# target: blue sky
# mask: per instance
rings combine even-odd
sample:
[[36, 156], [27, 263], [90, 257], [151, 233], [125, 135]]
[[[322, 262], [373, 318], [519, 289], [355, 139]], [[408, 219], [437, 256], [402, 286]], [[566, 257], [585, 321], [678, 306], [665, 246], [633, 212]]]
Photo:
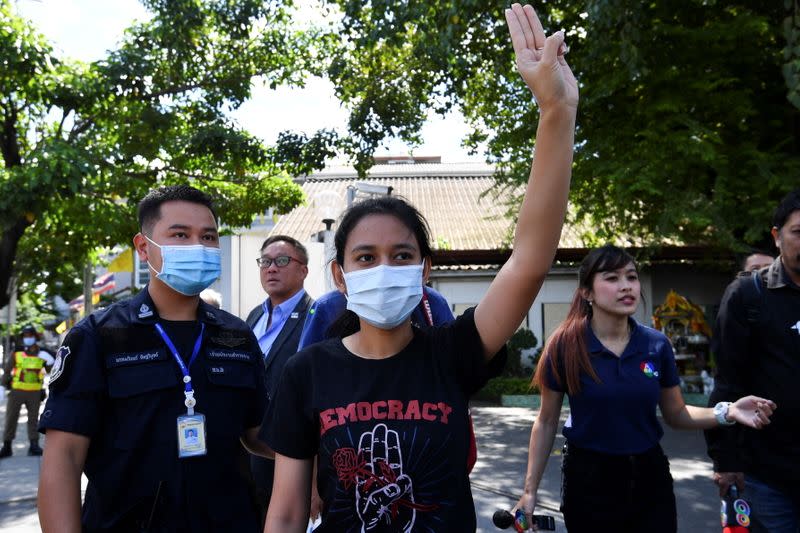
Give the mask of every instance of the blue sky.
[[[22, 15], [30, 19], [61, 53], [74, 58], [89, 61], [103, 57], [106, 50], [113, 48], [121, 37], [125, 28], [135, 19], [143, 20], [149, 16], [137, 0], [17, 0], [17, 5]], [[288, 129], [310, 133], [322, 128], [333, 128], [344, 133], [347, 114], [333, 94], [330, 84], [325, 81], [314, 79], [302, 90], [285, 88], [274, 90], [255, 85], [252, 98], [233, 115], [245, 128], [268, 143], [272, 143], [280, 132]], [[423, 129], [423, 144], [413, 149], [416, 155], [440, 155], [445, 163], [483, 159], [479, 156], [468, 156], [466, 150], [460, 147], [460, 140], [469, 132], [462, 116], [454, 112], [444, 119], [431, 114]], [[391, 141], [375, 155], [405, 155], [411, 149], [401, 141]]]

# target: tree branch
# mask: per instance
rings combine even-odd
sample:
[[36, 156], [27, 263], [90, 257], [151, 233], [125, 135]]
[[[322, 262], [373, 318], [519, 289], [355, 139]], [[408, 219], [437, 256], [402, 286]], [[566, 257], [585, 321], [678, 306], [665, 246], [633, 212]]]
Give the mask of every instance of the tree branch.
[[61, 138], [61, 137], [63, 130], [63, 126], [65, 122], [66, 119], [72, 111], [72, 109], [65, 109], [61, 110], [63, 111], [62, 117], [59, 124], [57, 132], [58, 137]]
[[186, 178], [204, 181], [213, 181], [222, 182], [240, 185], [246, 184], [247, 179], [218, 178], [205, 174], [200, 174], [194, 173], [174, 167], [168, 166], [154, 170], [141, 172], [129, 171], [123, 172], [123, 175], [133, 178], [148, 178], [159, 172], [170, 172]]
[[90, 116], [76, 123], [75, 125], [71, 130], [69, 135], [67, 141], [71, 143], [77, 138], [77, 136], [84, 132], [90, 127], [94, 124], [94, 116]]
[[14, 223], [0, 234], [0, 307], [7, 305], [10, 299], [8, 291], [13, 271], [14, 261], [18, 244], [24, 232], [24, 230], [33, 223], [24, 215], [17, 218]]
[[197, 82], [195, 83], [187, 84], [169, 87], [155, 92], [138, 95], [135, 99], [143, 101], [146, 100], [153, 100], [161, 97], [162, 96], [180, 94], [193, 90], [201, 88], [207, 85], [213, 86], [213, 84], [205, 84], [201, 82]]
[[12, 168], [20, 165], [22, 161], [20, 153], [20, 149], [18, 141], [18, 133], [16, 129], [18, 116], [17, 109], [12, 105], [5, 108], [4, 113], [2, 128], [0, 128], [0, 147], [5, 163], [5, 168]]

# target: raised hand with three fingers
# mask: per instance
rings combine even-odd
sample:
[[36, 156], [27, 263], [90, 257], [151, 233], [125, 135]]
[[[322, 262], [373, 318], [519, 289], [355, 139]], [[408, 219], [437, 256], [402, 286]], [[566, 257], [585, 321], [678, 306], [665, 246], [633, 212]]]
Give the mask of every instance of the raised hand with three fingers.
[[567, 50], [563, 31], [559, 31], [549, 36], [545, 35], [541, 22], [532, 6], [515, 3], [505, 11], [505, 15], [516, 57], [517, 69], [535, 97], [540, 109], [547, 109], [554, 106], [563, 105], [577, 108], [579, 91], [577, 82], [564, 56]]

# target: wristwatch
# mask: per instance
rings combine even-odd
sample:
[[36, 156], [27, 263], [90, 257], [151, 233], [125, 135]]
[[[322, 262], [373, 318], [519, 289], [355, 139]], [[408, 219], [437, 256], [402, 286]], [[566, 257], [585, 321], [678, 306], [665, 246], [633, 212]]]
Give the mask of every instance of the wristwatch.
[[715, 418], [719, 425], [724, 426], [728, 426], [737, 424], [735, 420], [729, 420], [726, 418], [729, 410], [730, 402], [719, 402], [714, 406], [713, 411]]

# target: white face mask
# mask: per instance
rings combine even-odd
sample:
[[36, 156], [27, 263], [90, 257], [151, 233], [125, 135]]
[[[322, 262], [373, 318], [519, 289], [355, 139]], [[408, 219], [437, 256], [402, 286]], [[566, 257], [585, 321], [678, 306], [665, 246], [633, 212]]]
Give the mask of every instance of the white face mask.
[[23, 345], [27, 347], [33, 346], [36, 342], [36, 338], [34, 337], [23, 337]]
[[348, 272], [343, 274], [347, 290], [347, 309], [352, 311], [368, 323], [380, 329], [391, 329], [403, 323], [411, 314], [422, 298], [422, 281], [423, 265], [397, 266], [380, 265], [372, 268]]

